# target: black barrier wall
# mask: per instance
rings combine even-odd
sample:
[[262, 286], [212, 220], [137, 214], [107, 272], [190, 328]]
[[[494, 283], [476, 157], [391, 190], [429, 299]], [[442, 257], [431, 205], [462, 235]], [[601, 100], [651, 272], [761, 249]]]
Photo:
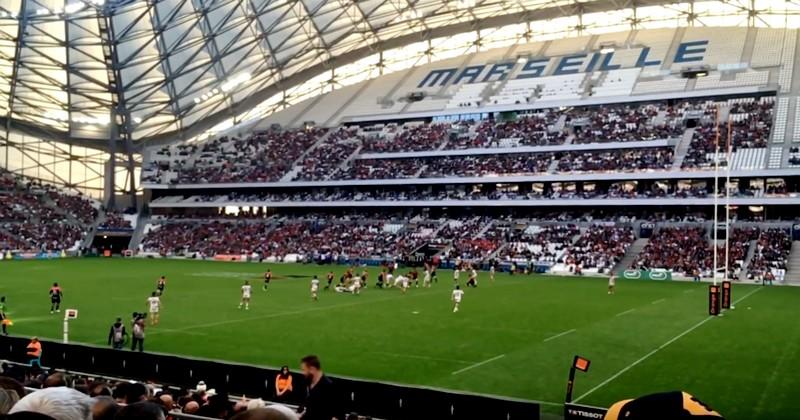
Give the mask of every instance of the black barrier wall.
[[[259, 367], [158, 354], [130, 352], [75, 344], [42, 341], [43, 347], [42, 365], [71, 371], [160, 383], [193, 390], [200, 380], [220, 392], [273, 399], [274, 380], [279, 370]], [[342, 397], [343, 408], [352, 413], [390, 420], [427, 419], [538, 420], [540, 416], [540, 407], [537, 403], [429, 389], [332, 377]], [[0, 359], [27, 363], [26, 353], [27, 339], [12, 337], [0, 337]], [[295, 393], [287, 403], [301, 404], [304, 378], [294, 373]]]

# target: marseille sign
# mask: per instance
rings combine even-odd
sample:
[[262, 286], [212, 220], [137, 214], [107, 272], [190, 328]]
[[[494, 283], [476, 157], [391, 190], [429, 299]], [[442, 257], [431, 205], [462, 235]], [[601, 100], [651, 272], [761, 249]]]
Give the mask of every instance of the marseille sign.
[[[607, 71], [621, 69], [622, 65], [614, 62], [614, 51], [605, 53], [601, 52], [575, 54], [558, 57], [532, 58], [523, 63], [514, 62], [503, 62], [492, 64], [481, 64], [468, 66], [459, 72], [459, 68], [448, 68], [431, 70], [419, 83], [417, 88], [439, 87], [451, 84], [501, 81], [506, 79], [517, 67], [522, 66], [514, 79], [521, 79], [542, 77], [552, 61], [556, 63], [551, 75], [564, 75], [596, 71]], [[699, 63], [703, 61], [708, 44], [707, 39], [681, 43], [678, 47], [673, 58], [673, 63]], [[663, 61], [651, 57], [651, 47], [642, 47], [633, 67], [648, 67], [661, 65]]]

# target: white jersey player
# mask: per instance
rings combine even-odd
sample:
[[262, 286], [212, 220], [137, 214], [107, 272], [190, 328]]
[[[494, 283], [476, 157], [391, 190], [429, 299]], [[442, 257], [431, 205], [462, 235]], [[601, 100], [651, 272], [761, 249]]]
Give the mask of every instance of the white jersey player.
[[456, 285], [456, 286], [452, 293], [452, 299], [454, 306], [453, 311], [454, 313], [459, 311], [459, 306], [462, 300], [464, 293], [464, 291], [460, 289], [460, 286]]
[[611, 274], [608, 281], [608, 294], [611, 295], [615, 293], [615, 291], [616, 275], [612, 274]]
[[360, 294], [360, 290], [362, 286], [360, 278], [356, 277], [352, 281], [349, 285], [336, 286], [335, 291], [341, 293], [345, 293]]
[[393, 286], [402, 288], [403, 293], [405, 293], [408, 288], [410, 283], [410, 279], [408, 277], [401, 275], [399, 275], [395, 278]]
[[426, 268], [424, 273], [423, 282], [423, 287], [431, 287], [431, 274], [430, 270]]
[[241, 288], [241, 300], [239, 306], [239, 310], [244, 306], [244, 310], [249, 310], [249, 304], [251, 299], [252, 293], [252, 287], [249, 282], [250, 281], [245, 281], [244, 285]]
[[493, 262], [490, 266], [489, 273], [490, 281], [493, 283], [495, 279], [496, 268], [494, 263]]
[[315, 301], [319, 300], [318, 299], [318, 294], [320, 282], [316, 275], [312, 278], [310, 285], [311, 298]]
[[157, 292], [153, 292], [147, 300], [147, 302], [149, 309], [150, 325], [157, 325], [160, 320], [160, 314], [161, 302]]

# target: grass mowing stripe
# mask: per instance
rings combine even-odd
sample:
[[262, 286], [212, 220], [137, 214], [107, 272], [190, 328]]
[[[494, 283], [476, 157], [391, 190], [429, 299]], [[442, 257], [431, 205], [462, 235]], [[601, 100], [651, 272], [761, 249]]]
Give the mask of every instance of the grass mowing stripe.
[[459, 374], [467, 371], [484, 365], [500, 359], [506, 356], [505, 354], [502, 354], [491, 358], [471, 365], [459, 370], [452, 372], [452, 375], [457, 375]]
[[576, 331], [576, 329], [571, 329], [566, 331], [565, 331], [550, 337], [543, 340], [543, 342], [547, 342], [555, 339], [568, 334], [572, 333]]
[[[572, 400], [576, 403], [598, 390], [605, 386], [623, 374], [646, 360], [652, 356], [703, 325], [715, 317], [710, 316], [705, 318], [688, 329], [669, 340], [668, 341], [634, 362], [583, 394]], [[763, 288], [757, 288], [733, 303], [739, 303]]]

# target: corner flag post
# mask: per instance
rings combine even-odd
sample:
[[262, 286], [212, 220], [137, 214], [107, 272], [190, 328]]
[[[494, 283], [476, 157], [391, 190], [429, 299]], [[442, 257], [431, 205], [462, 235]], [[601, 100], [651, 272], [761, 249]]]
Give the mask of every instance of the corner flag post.
[[74, 309], [66, 309], [65, 313], [63, 325], [63, 343], [67, 344], [69, 340], [69, 321], [73, 319], [77, 319], [78, 315], [78, 310]]

